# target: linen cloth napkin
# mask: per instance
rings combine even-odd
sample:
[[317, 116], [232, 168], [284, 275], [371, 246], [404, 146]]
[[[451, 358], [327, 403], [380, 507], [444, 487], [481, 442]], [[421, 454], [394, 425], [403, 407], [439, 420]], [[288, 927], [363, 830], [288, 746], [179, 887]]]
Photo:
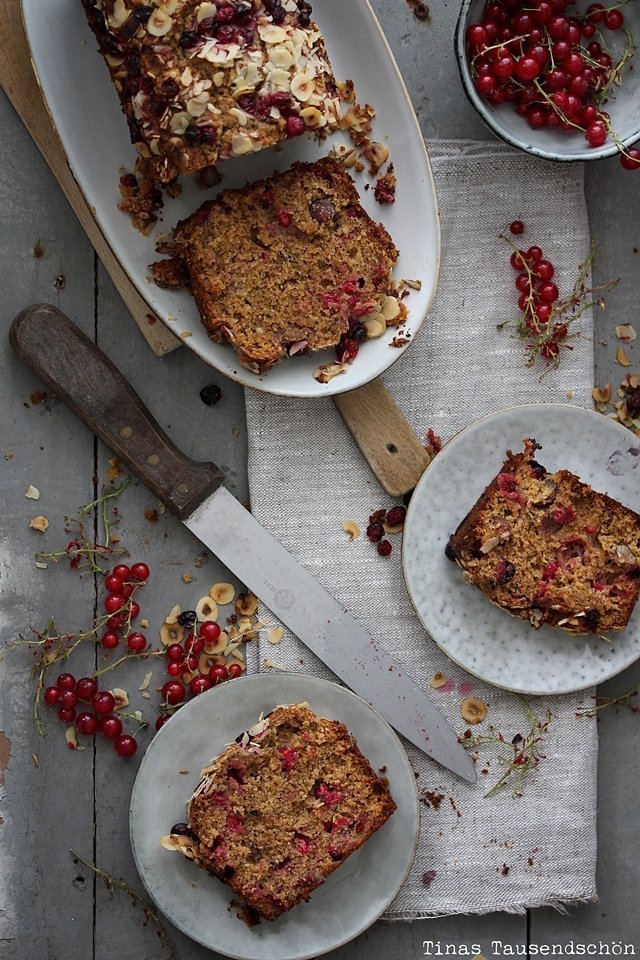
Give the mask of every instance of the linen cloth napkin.
[[[539, 243], [568, 290], [590, 248], [581, 166], [537, 161], [495, 142], [431, 141], [429, 147], [441, 212], [443, 260], [436, 302], [414, 343], [384, 376], [383, 381], [420, 437], [431, 427], [445, 441], [475, 418], [517, 402], [558, 401], [590, 406], [593, 380], [592, 315], [584, 313], [573, 351], [565, 351], [559, 368], [540, 378], [541, 368], [526, 369], [523, 344], [495, 325], [516, 312], [516, 295], [509, 248], [496, 234], [516, 217], [527, 224], [522, 246]], [[595, 900], [597, 739], [595, 721], [576, 717], [577, 704], [589, 702], [587, 693], [529, 700], [539, 718], [550, 708], [554, 716], [541, 748], [546, 758], [525, 782], [522, 796], [513, 798], [510, 787], [484, 797], [502, 771], [491, 748], [481, 747], [477, 785], [464, 784], [405, 741], [422, 800], [419, 847], [409, 876], [386, 915], [387, 919], [413, 919], [458, 913], [523, 912], [529, 907]], [[364, 529], [370, 511], [393, 504], [377, 483], [330, 400], [288, 399], [248, 391], [249, 478], [253, 514], [324, 584], [426, 690], [433, 674], [441, 670], [450, 680], [442, 690], [429, 691], [461, 736], [467, 726], [459, 713], [462, 697], [471, 691], [490, 706], [487, 720], [475, 733], [491, 723], [508, 741], [530, 729], [520, 698], [468, 677], [427, 637], [407, 597], [400, 566], [400, 539], [395, 536], [392, 556], [382, 559], [363, 535], [350, 544], [341, 529], [342, 520], [353, 519]], [[288, 632], [279, 647], [261, 640], [258, 670], [270, 659], [290, 671], [332, 677], [330, 671]]]

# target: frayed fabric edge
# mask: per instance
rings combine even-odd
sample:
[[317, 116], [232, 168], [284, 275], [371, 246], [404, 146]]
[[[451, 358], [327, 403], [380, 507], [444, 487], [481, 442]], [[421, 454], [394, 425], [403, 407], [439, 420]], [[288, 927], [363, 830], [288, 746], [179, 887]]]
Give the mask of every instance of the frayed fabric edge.
[[418, 920], [435, 919], [451, 916], [487, 915], [493, 913], [503, 913], [519, 915], [526, 915], [528, 910], [548, 907], [552, 908], [562, 915], [569, 915], [569, 907], [595, 903], [599, 900], [596, 892], [587, 896], [551, 900], [545, 899], [528, 901], [523, 903], [506, 906], [481, 906], [476, 909], [428, 912], [430, 911], [410, 912], [406, 911], [383, 914], [381, 920], [389, 922], [409, 922]]

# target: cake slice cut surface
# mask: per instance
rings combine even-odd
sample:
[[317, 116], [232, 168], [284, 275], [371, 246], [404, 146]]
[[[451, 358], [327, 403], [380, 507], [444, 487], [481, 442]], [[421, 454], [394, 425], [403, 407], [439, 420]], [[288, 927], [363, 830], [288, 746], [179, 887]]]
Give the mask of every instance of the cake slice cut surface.
[[205, 769], [188, 806], [188, 824], [176, 824], [162, 845], [179, 851], [228, 885], [243, 898], [250, 909], [263, 918], [272, 921], [302, 901], [306, 901], [317, 887], [384, 824], [396, 808], [385, 779], [378, 777], [343, 724], [317, 716], [304, 705], [278, 707], [241, 736]]
[[363, 340], [382, 333], [387, 325], [399, 325], [406, 317], [406, 307], [393, 296], [391, 272], [399, 254], [385, 228], [371, 219], [361, 205], [355, 184], [347, 172], [331, 157], [312, 163], [295, 163], [291, 169], [237, 190], [224, 190], [175, 227], [171, 240], [161, 248], [173, 258], [153, 265], [156, 282], [167, 288], [190, 284], [203, 322], [211, 339], [231, 342], [242, 364], [257, 372], [264, 371], [286, 356], [338, 346], [338, 361], [353, 361]]
[[447, 556], [459, 564], [468, 582], [478, 587], [489, 599], [512, 614], [530, 622], [536, 628], [546, 623], [574, 634], [597, 634], [625, 629], [640, 593], [640, 516], [605, 494], [597, 492], [566, 469], [551, 474], [535, 459], [539, 447], [535, 440], [527, 439], [522, 453], [513, 454], [509, 451], [501, 469], [451, 537], [446, 549]]

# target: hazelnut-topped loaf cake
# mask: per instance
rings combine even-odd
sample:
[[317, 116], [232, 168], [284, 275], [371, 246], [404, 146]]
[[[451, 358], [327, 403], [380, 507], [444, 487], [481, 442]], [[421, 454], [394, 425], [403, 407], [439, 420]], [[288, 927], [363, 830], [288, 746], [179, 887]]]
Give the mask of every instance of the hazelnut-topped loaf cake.
[[161, 842], [168, 849], [177, 850], [226, 883], [245, 900], [248, 907], [267, 920], [273, 920], [306, 899], [352, 853], [362, 846], [397, 809], [385, 780], [377, 776], [342, 723], [316, 716], [306, 705], [280, 706], [244, 733], [203, 771], [202, 778], [188, 805], [188, 824], [176, 824]]
[[203, 322], [212, 340], [231, 342], [241, 363], [256, 372], [265, 371], [286, 355], [338, 346], [338, 359], [352, 360], [362, 340], [383, 334], [387, 324], [398, 325], [406, 316], [406, 308], [392, 294], [391, 271], [399, 255], [385, 227], [373, 221], [362, 207], [354, 182], [336, 160], [327, 157], [313, 163], [295, 163], [290, 170], [234, 190], [224, 190], [175, 227], [171, 239], [158, 248], [172, 254], [172, 258], [152, 265], [157, 284], [168, 288], [190, 284]]
[[311, 5], [304, 0], [148, 0], [81, 0], [111, 74], [128, 121], [131, 138], [140, 156], [152, 159], [159, 181], [169, 182], [179, 174], [194, 171], [227, 158], [249, 154], [309, 130], [319, 131], [334, 129], [341, 115], [336, 85], [321, 33], [311, 18]]
[[640, 516], [607, 495], [595, 491], [566, 469], [551, 474], [534, 458], [539, 445], [532, 438], [525, 441], [524, 452], [515, 455], [508, 451], [507, 460], [450, 539], [445, 552], [462, 567], [466, 579], [484, 592], [489, 599], [512, 614], [530, 622], [536, 628], [546, 623], [574, 634], [598, 634], [625, 629], [640, 593]]

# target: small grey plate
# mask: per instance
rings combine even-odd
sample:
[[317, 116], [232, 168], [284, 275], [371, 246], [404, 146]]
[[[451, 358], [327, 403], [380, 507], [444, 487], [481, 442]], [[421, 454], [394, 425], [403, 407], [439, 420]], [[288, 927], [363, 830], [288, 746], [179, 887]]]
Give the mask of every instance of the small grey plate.
[[538, 460], [551, 472], [566, 467], [598, 491], [607, 494], [640, 513], [640, 441], [623, 426], [593, 411], [565, 404], [530, 404], [508, 408], [473, 423], [454, 437], [429, 465], [413, 494], [407, 516], [403, 544], [403, 569], [409, 595], [425, 628], [449, 658], [480, 679], [518, 693], [549, 695], [585, 689], [616, 675], [640, 657], [640, 603], [623, 633], [611, 633], [611, 644], [597, 637], [577, 637], [546, 627], [537, 630], [489, 602], [479, 589], [464, 582], [460, 568], [445, 557], [444, 550], [449, 537], [499, 470], [508, 449], [519, 452], [524, 438], [532, 438], [542, 445]]
[[[399, 739], [382, 717], [348, 689], [319, 678], [284, 674], [244, 677], [213, 689], [185, 705], [158, 733], [146, 751], [134, 784], [130, 807], [130, 835], [136, 866], [150, 895], [164, 915], [190, 938], [221, 954], [243, 960], [302, 960], [331, 951], [365, 931], [395, 898], [411, 867], [418, 838], [419, 814], [415, 777]], [[225, 885], [178, 854], [161, 848], [159, 840], [175, 822], [185, 821], [187, 802], [198, 782], [202, 768], [263, 714], [280, 704], [306, 701], [317, 714], [344, 722], [375, 770], [383, 768], [398, 809], [376, 834], [331, 875], [306, 904], [301, 904], [274, 922], [264, 922], [250, 928], [238, 917], [237, 896]]]

